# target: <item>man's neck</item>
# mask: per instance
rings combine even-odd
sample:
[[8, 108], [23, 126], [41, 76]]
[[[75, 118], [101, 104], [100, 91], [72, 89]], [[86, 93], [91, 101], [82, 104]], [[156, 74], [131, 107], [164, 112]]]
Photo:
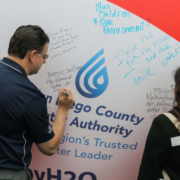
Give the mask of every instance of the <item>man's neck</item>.
[[25, 71], [28, 76], [28, 67], [26, 58], [22, 59], [20, 59], [16, 57], [9, 55], [7, 55], [7, 59], [8, 58], [19, 64]]

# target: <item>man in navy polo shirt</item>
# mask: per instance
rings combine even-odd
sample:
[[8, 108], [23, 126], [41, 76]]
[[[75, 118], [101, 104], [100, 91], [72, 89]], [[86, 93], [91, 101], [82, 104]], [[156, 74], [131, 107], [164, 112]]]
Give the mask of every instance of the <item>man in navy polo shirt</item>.
[[[44, 96], [32, 82], [28, 79], [28, 75], [37, 74], [43, 63], [46, 63], [49, 39], [43, 30], [38, 26], [27, 25], [29, 26], [22, 26], [17, 29], [11, 38], [8, 50], [8, 56], [4, 58], [0, 62], [0, 179], [21, 179], [25, 177], [30, 178], [26, 170], [30, 164], [31, 158], [31, 151], [32, 143], [35, 142], [38, 148], [43, 154], [52, 155], [56, 152], [61, 140], [64, 130], [66, 118], [68, 111], [74, 102], [71, 91], [67, 89], [62, 89], [59, 94], [59, 101], [57, 114], [52, 126], [49, 123], [47, 113], [47, 104]], [[63, 94], [66, 90], [68, 97]]]

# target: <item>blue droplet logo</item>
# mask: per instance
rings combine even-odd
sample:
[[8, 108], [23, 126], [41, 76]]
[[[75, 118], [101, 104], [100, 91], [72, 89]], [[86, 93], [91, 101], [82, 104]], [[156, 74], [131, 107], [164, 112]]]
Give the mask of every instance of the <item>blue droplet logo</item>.
[[[106, 89], [108, 85], [108, 76], [106, 66], [105, 66], [99, 70], [100, 71], [97, 70], [105, 63], [105, 59], [104, 57], [98, 61], [98, 58], [104, 54], [104, 49], [102, 49], [87, 62], [79, 71], [76, 77], [76, 87], [79, 93], [83, 96], [89, 98], [94, 98], [100, 96]], [[80, 84], [80, 79], [82, 79], [84, 77], [84, 83], [83, 81], [84, 87], [85, 89], [86, 87], [86, 92], [83, 90]], [[89, 70], [88, 71], [87, 70], [96, 60], [98, 62]], [[89, 79], [90, 81], [92, 76], [92, 83], [94, 87], [90, 86], [89, 81]], [[97, 81], [100, 79], [102, 80], [103, 77], [103, 81], [104, 82], [100, 83]], [[97, 71], [99, 71], [96, 73], [94, 76], [95, 71]], [[86, 71], [85, 76], [84, 73], [86, 70], [87, 72]], [[82, 77], [82, 73], [84, 76]]]

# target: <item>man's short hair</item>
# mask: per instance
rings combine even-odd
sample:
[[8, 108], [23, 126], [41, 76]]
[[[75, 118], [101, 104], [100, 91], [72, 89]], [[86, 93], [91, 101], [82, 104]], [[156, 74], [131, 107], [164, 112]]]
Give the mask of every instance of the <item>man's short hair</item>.
[[49, 38], [42, 28], [38, 26], [34, 25], [28, 25], [26, 26], [21, 26], [16, 30], [11, 38], [9, 43], [8, 54], [12, 56], [19, 57], [17, 58], [23, 59], [28, 52], [34, 50], [35, 50], [39, 53], [41, 53], [46, 43], [49, 43]]

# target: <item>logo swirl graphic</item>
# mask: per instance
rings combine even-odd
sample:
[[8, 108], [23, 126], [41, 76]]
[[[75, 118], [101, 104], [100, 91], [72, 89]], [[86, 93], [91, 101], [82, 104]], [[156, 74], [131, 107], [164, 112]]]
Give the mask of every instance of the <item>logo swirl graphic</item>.
[[[88, 92], [85, 92], [80, 85], [80, 78], [81, 78], [83, 73], [88, 69], [88, 67], [92, 65], [100, 56], [104, 54], [104, 49], [102, 49], [87, 62], [79, 71], [76, 77], [76, 87], [79, 93], [83, 96], [89, 98], [94, 98], [100, 96], [106, 89], [108, 85], [108, 78], [106, 66], [105, 66], [98, 72], [93, 77], [92, 81], [93, 85], [96, 88], [92, 88], [88, 83], [90, 79], [94, 72], [100, 68], [105, 62], [105, 58], [104, 57], [100, 60], [85, 74], [84, 79], [84, 86]], [[98, 83], [99, 78], [100, 78], [103, 77], [103, 83]]]

